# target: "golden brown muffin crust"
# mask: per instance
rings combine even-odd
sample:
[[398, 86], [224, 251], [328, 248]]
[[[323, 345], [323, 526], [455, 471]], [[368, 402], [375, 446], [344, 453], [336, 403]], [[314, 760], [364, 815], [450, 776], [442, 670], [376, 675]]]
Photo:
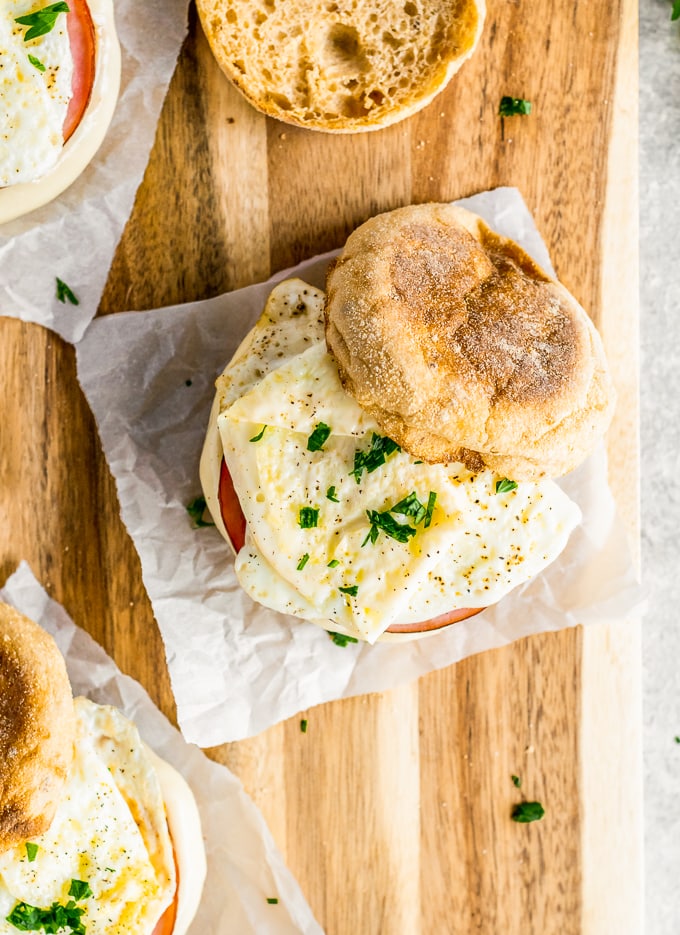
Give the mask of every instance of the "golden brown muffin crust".
[[585, 458], [610, 421], [614, 396], [600, 340], [586, 313], [561, 285], [546, 275], [517, 244], [492, 232], [480, 218], [452, 205], [411, 206], [377, 216], [355, 230], [327, 277], [327, 342], [337, 361], [345, 389], [380, 423], [384, 431], [415, 456], [430, 461], [464, 461], [473, 471], [485, 466], [520, 481], [564, 474]]
[[52, 638], [36, 624], [8, 605], [0, 603], [0, 851], [43, 833], [51, 823], [72, 763], [75, 723], [71, 690], [63, 658]]

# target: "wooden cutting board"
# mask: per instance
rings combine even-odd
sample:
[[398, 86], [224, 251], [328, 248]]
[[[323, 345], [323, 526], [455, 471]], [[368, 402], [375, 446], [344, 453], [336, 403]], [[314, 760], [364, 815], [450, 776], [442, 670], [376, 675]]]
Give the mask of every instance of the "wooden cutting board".
[[[301, 714], [310, 724], [302, 735], [297, 717], [250, 740], [209, 751], [238, 774], [259, 805], [327, 935], [423, 935], [479, 932], [485, 935], [623, 935], [641, 932], [640, 652], [638, 624], [622, 621], [618, 625], [539, 636], [467, 661], [392, 692], [328, 704]], [[274, 271], [341, 244], [352, 229], [372, 214], [411, 202], [454, 199], [506, 183], [520, 188], [547, 242], [559, 276], [591, 312], [604, 335], [619, 389], [619, 409], [610, 436], [611, 480], [635, 550], [638, 537], [637, 354], [637, 13], [635, 1], [491, 0], [481, 47], [448, 88], [424, 113], [385, 131], [346, 137], [320, 135], [267, 120], [246, 104], [216, 69], [192, 8], [190, 30], [165, 105], [149, 167], [112, 267], [100, 311], [105, 314], [200, 299], [265, 278]], [[141, 582], [139, 562], [119, 517], [115, 488], [100, 449], [96, 428], [76, 380], [73, 349], [42, 328], [7, 319], [0, 321], [0, 403], [3, 415], [0, 469], [0, 576], [4, 579], [24, 557], [55, 598], [111, 652], [123, 669], [141, 681], [168, 716], [175, 712], [160, 638]], [[521, 798], [510, 775], [522, 777], [522, 795], [543, 802], [547, 816], [540, 822], [523, 826], [509, 820], [511, 806]], [[532, 100], [532, 116], [500, 120], [498, 100], [508, 94]]]

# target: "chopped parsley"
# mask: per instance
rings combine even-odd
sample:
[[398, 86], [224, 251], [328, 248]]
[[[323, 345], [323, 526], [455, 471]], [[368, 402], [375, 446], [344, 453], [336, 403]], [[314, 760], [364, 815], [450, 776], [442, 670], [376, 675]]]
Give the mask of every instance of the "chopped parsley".
[[300, 724], [300, 729], [302, 733], [306, 733], [307, 731], [308, 724], [308, 720], [306, 719], [301, 719]]
[[315, 427], [307, 442], [307, 450], [312, 451], [317, 451], [322, 450], [323, 446], [331, 433], [331, 429], [327, 424], [320, 422]]
[[37, 844], [29, 842], [25, 842], [25, 846], [28, 862], [33, 862], [36, 858], [39, 848]]
[[[369, 532], [363, 542], [362, 547], [368, 542], [375, 544], [381, 531], [397, 541], [405, 543], [418, 532], [415, 527], [422, 522], [426, 528], [430, 525], [437, 496], [433, 491], [429, 492], [427, 507], [421, 502], [414, 490], [409, 495], [387, 510], [382, 512], [371, 510], [366, 511], [370, 526]], [[391, 514], [395, 514], [411, 518], [415, 525], [397, 521]]]
[[676, 744], [680, 744], [680, 736], [675, 736], [674, 740]]
[[263, 438], [267, 425], [263, 425], [262, 429], [257, 435], [250, 438], [248, 442], [254, 443], [258, 442]]
[[358, 643], [358, 639], [354, 637], [347, 635], [331, 631], [327, 633], [334, 644], [341, 647], [345, 647], [350, 643]]
[[336, 488], [334, 485], [329, 487], [326, 493], [326, 498], [331, 501], [336, 503], [340, 502], [336, 496]]
[[310, 557], [309, 553], [305, 553], [301, 558], [296, 566], [296, 570], [300, 571], [304, 568], [308, 561]]
[[529, 115], [532, 109], [532, 105], [530, 101], [522, 98], [516, 98], [509, 96], [502, 96], [499, 107], [499, 116]]
[[28, 60], [35, 68], [41, 72], [45, 72], [46, 67], [42, 61], [32, 54], [28, 54]]
[[680, 0], [674, 0], [672, 12], [671, 17], [671, 21], [675, 21], [680, 19]]
[[186, 508], [195, 528], [214, 526], [214, 522], [203, 518], [207, 508], [206, 499], [202, 496], [198, 496], [187, 505]]
[[429, 493], [425, 516], [424, 521], [424, 528], [429, 528], [432, 520], [433, 512], [437, 496], [435, 492], [430, 491]]
[[79, 305], [79, 300], [67, 284], [58, 277], [56, 277], [56, 299], [63, 304], [67, 301], [71, 304], [77, 306]]
[[340, 592], [347, 594], [353, 597], [356, 597], [358, 593], [358, 585], [354, 585], [352, 586], [340, 586], [339, 589]]
[[373, 433], [370, 446], [367, 451], [358, 450], [355, 452], [353, 469], [350, 473], [355, 479], [358, 485], [360, 482], [363, 471], [371, 473], [384, 464], [389, 456], [395, 452], [401, 450], [400, 446], [390, 438]]
[[509, 492], [517, 488], [518, 484], [514, 481], [507, 478], [503, 478], [497, 481], [495, 485], [495, 492], [496, 494]]
[[528, 823], [542, 819], [545, 813], [543, 806], [538, 802], [523, 802], [514, 806], [511, 815], [512, 820], [521, 823]]
[[519, 789], [521, 786], [521, 780], [518, 776], [513, 774], [511, 777], [512, 782], [515, 787]]
[[314, 528], [318, 526], [318, 521], [319, 509], [310, 507], [302, 507], [299, 512], [299, 526], [304, 529], [310, 528]]
[[76, 879], [72, 879], [70, 889], [69, 887], [68, 895], [73, 897], [76, 901], [80, 901], [94, 895], [88, 882]]
[[331, 568], [335, 568], [336, 567], [340, 564], [339, 560], [335, 559], [332, 559], [327, 565], [327, 567]]
[[52, 31], [56, 23], [57, 18], [60, 13], [66, 13], [70, 12], [70, 8], [66, 2], [55, 2], [35, 12], [14, 18], [18, 24], [30, 27], [24, 35], [24, 42], [28, 42]]
[[372, 510], [367, 510], [366, 513], [371, 526], [368, 534], [362, 543], [362, 548], [369, 540], [373, 545], [377, 541], [380, 531], [384, 532], [391, 538], [402, 543], [406, 543], [411, 537], [415, 535], [417, 530], [412, 526], [406, 523], [400, 523], [392, 517], [390, 511], [379, 512]]
[[419, 500], [415, 491], [390, 508], [390, 512], [411, 517], [417, 525], [426, 517], [426, 508]]
[[274, 897], [268, 897], [267, 899], [267, 903], [271, 905], [275, 905], [279, 902], [278, 898]]
[[65, 906], [55, 902], [47, 909], [41, 909], [30, 905], [24, 902], [18, 902], [6, 919], [12, 926], [21, 931], [43, 932], [47, 935], [55, 935], [66, 929], [73, 935], [86, 935], [86, 930], [81, 918], [85, 910], [77, 907], [75, 901], [69, 900]]

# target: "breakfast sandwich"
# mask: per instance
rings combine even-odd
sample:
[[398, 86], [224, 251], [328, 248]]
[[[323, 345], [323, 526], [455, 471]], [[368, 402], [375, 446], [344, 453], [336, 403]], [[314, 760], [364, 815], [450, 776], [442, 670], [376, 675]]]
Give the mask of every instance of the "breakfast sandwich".
[[73, 699], [64, 661], [51, 635], [9, 606], [0, 603], [0, 934], [28, 931], [100, 935], [184, 935], [198, 907], [205, 874], [205, 856], [197, 807], [193, 795], [182, 777], [143, 743], [135, 726], [115, 708], [95, 704], [84, 698]]
[[355, 231], [328, 273], [326, 294], [296, 279], [283, 282], [272, 291], [263, 314], [219, 378], [201, 461], [201, 477], [207, 503], [216, 524], [236, 552], [235, 572], [246, 593], [266, 606], [362, 640], [411, 638], [476, 614], [540, 572], [561, 553], [581, 513], [553, 479], [581, 462], [607, 427], [613, 407], [613, 391], [599, 337], [586, 313], [561, 285], [544, 273], [516, 244], [492, 232], [477, 216], [448, 204], [403, 208], [372, 219]]
[[0, 135], [0, 223], [11, 220], [52, 200], [73, 182], [91, 160], [102, 141], [113, 115], [120, 83], [120, 51], [116, 34], [112, 0], [61, 0], [51, 3], [32, 0], [0, 0], [0, 108], [3, 131]]

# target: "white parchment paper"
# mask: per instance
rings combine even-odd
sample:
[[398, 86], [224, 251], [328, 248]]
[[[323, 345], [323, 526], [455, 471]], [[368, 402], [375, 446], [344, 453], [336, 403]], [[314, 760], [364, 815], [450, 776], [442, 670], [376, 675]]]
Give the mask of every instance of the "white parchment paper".
[[[22, 563], [0, 591], [0, 599], [12, 605], [52, 634], [65, 657], [74, 695], [83, 694], [97, 703], [114, 705], [136, 723], [144, 740], [163, 758], [174, 766], [189, 783], [198, 803], [206, 847], [208, 871], [202, 901], [188, 935], [318, 935], [323, 934], [293, 877], [285, 866], [261, 814], [246, 794], [237, 778], [225, 767], [211, 761], [199, 750], [186, 742], [159, 711], [139, 683], [121, 673], [108, 655], [86, 632], [76, 626], [61, 606], [50, 599], [34, 577], [27, 564]], [[279, 904], [269, 905], [266, 898], [278, 898]]]
[[[481, 651], [504, 645], [529, 634], [630, 615], [641, 596], [606, 479], [606, 460], [603, 447], [562, 484], [581, 507], [585, 519], [558, 560], [542, 574], [482, 614], [414, 642], [337, 647], [320, 628], [255, 605], [239, 588], [228, 548], [214, 528], [194, 529], [185, 507], [200, 491], [198, 464], [213, 393], [213, 383], [242, 338], [258, 318], [272, 285], [270, 281], [203, 302], [139, 313], [126, 313], [94, 320], [77, 349], [79, 378], [96, 417], [106, 455], [116, 480], [123, 518], [141, 557], [143, 577], [163, 636], [181, 727], [187, 739], [206, 746], [251, 735], [314, 704], [355, 694], [384, 690]], [[545, 267], [551, 268], [545, 247], [517, 190], [499, 189], [460, 202], [485, 217], [496, 230], [519, 241]], [[321, 287], [330, 254], [301, 265], [295, 273]]]
[[[71, 342], [79, 340], [96, 313], [116, 247], [133, 206], [136, 191], [142, 179], [154, 139], [158, 118], [187, 28], [187, 0], [114, 0], [115, 18], [122, 54], [121, 90], [113, 120], [100, 150], [80, 177], [53, 202], [17, 220], [0, 226], [0, 313], [47, 326]], [[79, 299], [79, 306], [57, 301], [55, 276], [67, 283]]]

